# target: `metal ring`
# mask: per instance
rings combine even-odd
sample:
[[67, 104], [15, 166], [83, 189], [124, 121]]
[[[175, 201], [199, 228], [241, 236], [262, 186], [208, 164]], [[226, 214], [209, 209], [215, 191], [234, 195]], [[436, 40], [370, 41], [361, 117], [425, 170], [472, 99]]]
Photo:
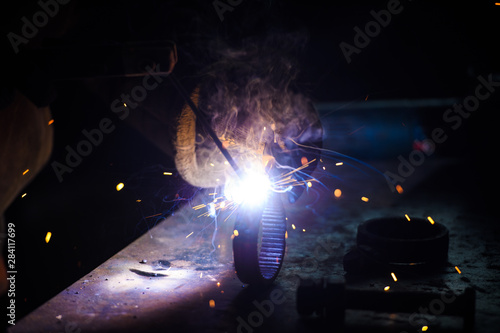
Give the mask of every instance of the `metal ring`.
[[270, 284], [275, 280], [278, 275], [282, 265], [286, 246], [285, 236], [286, 230], [286, 218], [284, 209], [280, 197], [275, 193], [271, 193], [264, 204], [257, 207], [243, 204], [237, 216], [233, 241], [233, 249], [235, 269], [239, 279], [244, 283], [266, 285]]

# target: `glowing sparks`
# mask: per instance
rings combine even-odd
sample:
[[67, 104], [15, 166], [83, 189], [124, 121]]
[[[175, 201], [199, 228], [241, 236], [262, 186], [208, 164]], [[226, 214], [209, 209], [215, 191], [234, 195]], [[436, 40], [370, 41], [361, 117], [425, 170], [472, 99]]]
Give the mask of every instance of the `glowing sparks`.
[[215, 166], [214, 163], [210, 163], [210, 166], [213, 167]]
[[[312, 159], [314, 160], [309, 161], [305, 164], [283, 175], [282, 176], [283, 180], [281, 182], [284, 180], [286, 180], [288, 176], [292, 175], [292, 174], [302, 170], [307, 167], [312, 163], [316, 161], [316, 159]], [[293, 140], [290, 141], [294, 142]]]
[[303, 165], [308, 164], [308, 160], [307, 157], [303, 156], [301, 159], [301, 164]]
[[45, 237], [45, 242], [48, 243], [49, 243], [49, 242], [51, 238], [52, 234], [51, 232], [47, 232], [46, 236]]
[[170, 172], [163, 172], [163, 175], [168, 175], [169, 176], [173, 174]]
[[308, 180], [307, 185], [309, 188], [312, 187], [312, 183], [309, 181]]
[[306, 230], [304, 229], [301, 230], [304, 232], [306, 232]]
[[27, 174], [29, 171], [29, 169], [27, 169], [23, 172], [23, 176]]
[[194, 205], [193, 210], [197, 210], [205, 207], [207, 206], [204, 204], [200, 204], [200, 205], [195, 206]]
[[335, 189], [334, 194], [334, 195], [336, 198], [340, 198], [342, 194], [342, 191], [339, 189]]
[[403, 192], [403, 189], [401, 185], [397, 184], [399, 185], [396, 185], [396, 191], [400, 194], [404, 193]]
[[234, 230], [233, 233], [235, 237], [239, 236], [239, 234], [238, 230]]
[[21, 197], [24, 198], [27, 194], [28, 193], [24, 193]]
[[326, 170], [326, 167], [324, 166], [321, 168], [324, 170]]
[[435, 221], [431, 218], [433, 217], [429, 216], [427, 217], [428, 221], [432, 224], [435, 224]]
[[194, 232], [192, 232], [185, 237], [186, 239], [191, 236]]
[[369, 200], [369, 198], [363, 196], [362, 198], [361, 196], [361, 200], [365, 202], [368, 202]]
[[54, 123], [54, 119], [50, 119], [52, 120], [49, 120], [48, 124], [49, 126]]
[[210, 308], [214, 308], [215, 306], [215, 302], [212, 298], [209, 302], [209, 304]]
[[334, 165], [338, 166], [342, 166], [343, 164], [343, 162], [338, 162]]
[[136, 202], [140, 203], [142, 200], [141, 199], [137, 199]]
[[217, 282], [216, 286], [217, 284], [217, 287], [220, 287], [221, 283], [220, 285], [220, 282]]
[[292, 223], [292, 227], [295, 231], [296, 227], [294, 224], [293, 225]]
[[286, 230], [285, 232], [285, 239], [289, 238], [288, 237], [288, 234]]
[[409, 218], [408, 214], [405, 214], [406, 219], [409, 221], [411, 221], [410, 216]]
[[394, 272], [391, 272], [391, 275], [394, 281], [397, 282], [397, 278]]
[[424, 332], [428, 330], [428, 326], [422, 326], [421, 330], [423, 331], [421, 332]]
[[386, 286], [385, 288], [384, 286], [384, 291], [389, 291], [390, 290], [390, 286]]
[[459, 266], [455, 266], [455, 270], [459, 273], [457, 274], [461, 274], [461, 270], [457, 267]]
[[117, 191], [121, 191], [124, 187], [124, 183], [120, 183], [116, 185], [116, 189]]

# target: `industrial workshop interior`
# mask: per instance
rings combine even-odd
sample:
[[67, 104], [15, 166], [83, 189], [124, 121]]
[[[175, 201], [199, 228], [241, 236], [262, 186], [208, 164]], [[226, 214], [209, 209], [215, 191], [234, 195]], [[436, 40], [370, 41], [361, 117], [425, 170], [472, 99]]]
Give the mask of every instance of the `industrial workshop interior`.
[[0, 269], [2, 332], [32, 332], [285, 332], [496, 333], [500, 331], [500, 234], [498, 214], [499, 163], [497, 154], [500, 117], [500, 4], [493, 0], [442, 2], [418, 0], [349, 1], [219, 0], [151, 0], [133, 1], [26, 0], [4, 2], [1, 9], [0, 114], [0, 210], [2, 259]]

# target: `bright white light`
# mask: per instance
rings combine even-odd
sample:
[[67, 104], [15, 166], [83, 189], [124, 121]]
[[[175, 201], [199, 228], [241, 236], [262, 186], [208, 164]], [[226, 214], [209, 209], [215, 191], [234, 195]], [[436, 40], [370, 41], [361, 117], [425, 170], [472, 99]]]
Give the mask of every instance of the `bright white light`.
[[265, 201], [271, 187], [270, 181], [267, 175], [254, 173], [247, 173], [242, 180], [236, 180], [227, 184], [224, 193], [228, 200], [232, 200], [239, 204], [244, 202], [254, 206]]
[[209, 214], [211, 217], [215, 217], [216, 215], [215, 204], [213, 203], [209, 203], [208, 206]]

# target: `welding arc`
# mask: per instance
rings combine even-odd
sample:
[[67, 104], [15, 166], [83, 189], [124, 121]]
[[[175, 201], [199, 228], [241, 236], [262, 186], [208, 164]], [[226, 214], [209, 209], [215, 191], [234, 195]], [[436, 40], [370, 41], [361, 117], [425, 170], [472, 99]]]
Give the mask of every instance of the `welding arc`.
[[233, 169], [238, 176], [242, 179], [242, 174], [241, 170], [231, 156], [228, 150], [224, 148], [222, 143], [210, 125], [204, 114], [199, 110], [188, 94], [173, 73], [171, 73], [167, 76], [170, 80], [170, 81], [180, 94], [196, 116], [200, 123], [204, 128], [213, 140], [221, 152]]
[[266, 207], [262, 206], [259, 210], [254, 207], [241, 207], [235, 223], [235, 230], [238, 230], [238, 236], [234, 237], [233, 242], [233, 246], [235, 269], [239, 279], [245, 283], [256, 285], [268, 285], [272, 283], [278, 275], [282, 265], [286, 246], [285, 236], [286, 230], [286, 221], [285, 212], [281, 200], [278, 195], [273, 193], [267, 202]]

